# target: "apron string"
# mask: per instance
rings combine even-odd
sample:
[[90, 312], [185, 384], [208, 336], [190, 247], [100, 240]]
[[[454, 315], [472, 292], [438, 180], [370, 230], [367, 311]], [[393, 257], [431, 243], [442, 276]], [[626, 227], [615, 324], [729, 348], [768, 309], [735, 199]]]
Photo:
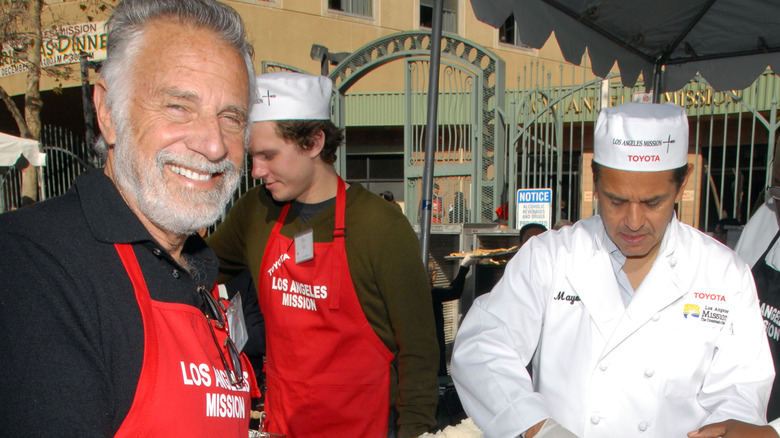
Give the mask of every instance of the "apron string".
[[345, 201], [346, 195], [345, 184], [342, 178], [338, 176], [338, 184], [335, 209], [335, 225], [333, 234], [334, 240], [337, 238], [342, 238], [346, 236], [345, 221]]
[[758, 260], [757, 263], [765, 260], [769, 252], [777, 241], [780, 236], [780, 228], [762, 255]]

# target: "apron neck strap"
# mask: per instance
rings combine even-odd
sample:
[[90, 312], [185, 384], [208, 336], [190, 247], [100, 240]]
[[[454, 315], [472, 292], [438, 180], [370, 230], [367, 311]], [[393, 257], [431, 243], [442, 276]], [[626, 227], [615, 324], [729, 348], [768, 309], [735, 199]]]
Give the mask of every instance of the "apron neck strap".
[[767, 255], [769, 254], [769, 252], [777, 241], [780, 236], [780, 228], [772, 240], [769, 244], [768, 246], [761, 257], [760, 257], [759, 261], [762, 260], [766, 259]]
[[291, 203], [289, 202], [284, 206], [280, 215], [276, 222], [271, 234], [272, 235], [279, 234], [283, 225], [291, 205]]
[[345, 221], [345, 214], [346, 192], [345, 184], [342, 178], [338, 175], [338, 184], [335, 208], [335, 226], [333, 234], [334, 239], [337, 238], [342, 238], [346, 236]]
[[[335, 206], [335, 225], [333, 233], [333, 238], [342, 238], [346, 236], [345, 221], [346, 187], [345, 183], [341, 177], [337, 175], [338, 181], [337, 192]], [[289, 211], [291, 204], [289, 201], [284, 207], [272, 231], [272, 234], [277, 234], [279, 233]]]

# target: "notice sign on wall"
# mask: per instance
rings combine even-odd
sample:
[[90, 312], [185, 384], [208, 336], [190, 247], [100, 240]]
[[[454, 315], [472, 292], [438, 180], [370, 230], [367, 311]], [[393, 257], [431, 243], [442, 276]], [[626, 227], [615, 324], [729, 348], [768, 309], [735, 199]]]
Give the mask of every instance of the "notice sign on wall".
[[517, 230], [529, 223], [536, 223], [541, 224], [550, 229], [552, 225], [552, 190], [549, 188], [541, 188], [539, 189], [520, 189], [517, 193]]

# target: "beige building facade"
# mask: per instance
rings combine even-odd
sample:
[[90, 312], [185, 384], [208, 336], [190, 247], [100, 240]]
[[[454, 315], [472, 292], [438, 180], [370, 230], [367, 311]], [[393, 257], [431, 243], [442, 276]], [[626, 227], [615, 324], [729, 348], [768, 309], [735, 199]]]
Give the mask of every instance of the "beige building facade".
[[[344, 52], [350, 53], [375, 40], [395, 33], [420, 30], [429, 31], [432, 0], [234, 0], [224, 2], [235, 8], [245, 20], [255, 51], [255, 67], [260, 71], [262, 60], [283, 63], [314, 74], [320, 73], [320, 63], [312, 59], [310, 55], [313, 43], [323, 46], [335, 53]], [[538, 60], [553, 70], [560, 64], [562, 58], [553, 38], [544, 48], [538, 50], [511, 43], [515, 36], [506, 37], [505, 33], [475, 19], [469, 0], [445, 0], [444, 30], [491, 50], [506, 61], [506, 76], [513, 84], [532, 60]], [[101, 13], [95, 7], [98, 3], [94, 0], [46, 0], [42, 18], [44, 27], [48, 28], [105, 21], [110, 14], [110, 7]], [[400, 79], [389, 71], [355, 85], [355, 92], [374, 92], [389, 91], [394, 84], [401, 91]], [[24, 93], [26, 87], [24, 74], [0, 77], [0, 84], [12, 96]], [[60, 85], [65, 88], [79, 86], [78, 65], [74, 63], [72, 79], [56, 82], [52, 77], [44, 77], [41, 86], [45, 91]], [[101, 2], [110, 5], [117, 3], [109, 0]]]

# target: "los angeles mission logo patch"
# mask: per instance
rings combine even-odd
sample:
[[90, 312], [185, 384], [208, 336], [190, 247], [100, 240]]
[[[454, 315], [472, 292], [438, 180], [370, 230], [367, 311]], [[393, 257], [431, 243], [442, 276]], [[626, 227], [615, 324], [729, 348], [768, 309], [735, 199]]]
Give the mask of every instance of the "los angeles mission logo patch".
[[705, 322], [724, 325], [727, 319], [729, 311], [726, 304], [726, 297], [720, 294], [712, 293], [693, 292], [693, 298], [698, 302], [694, 303], [689, 302], [684, 304], [683, 309], [683, 316], [685, 319], [698, 320]]

